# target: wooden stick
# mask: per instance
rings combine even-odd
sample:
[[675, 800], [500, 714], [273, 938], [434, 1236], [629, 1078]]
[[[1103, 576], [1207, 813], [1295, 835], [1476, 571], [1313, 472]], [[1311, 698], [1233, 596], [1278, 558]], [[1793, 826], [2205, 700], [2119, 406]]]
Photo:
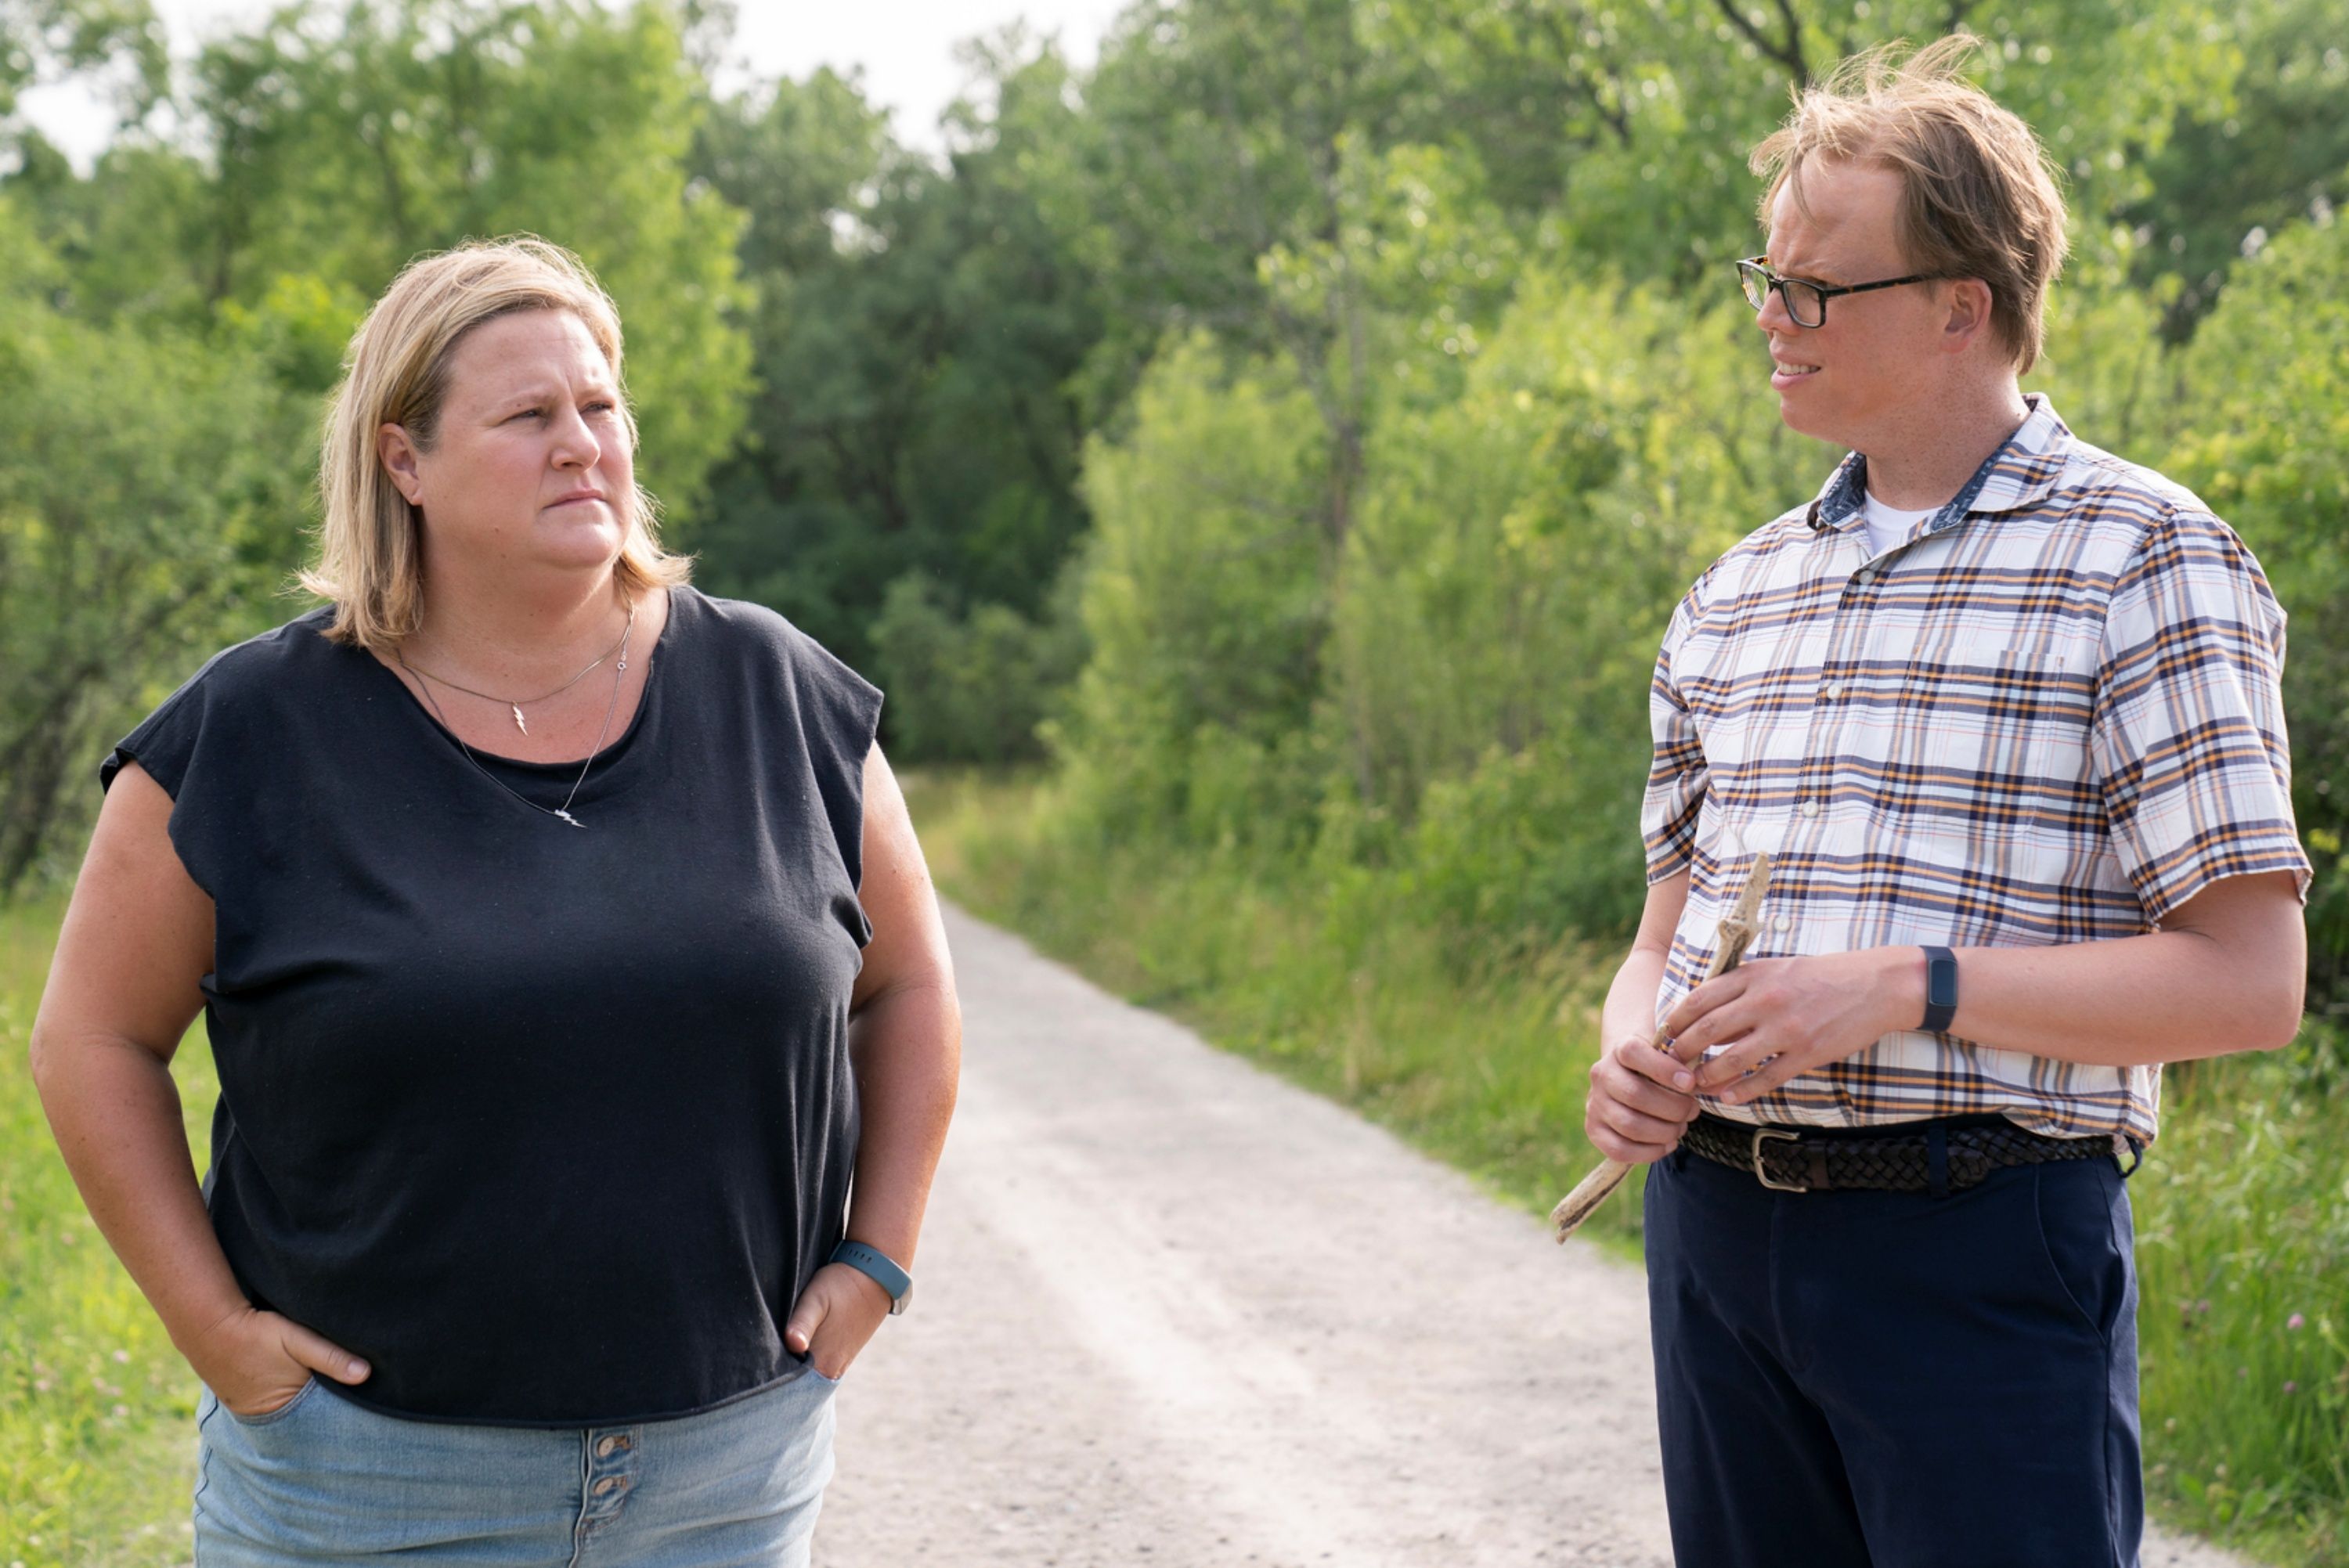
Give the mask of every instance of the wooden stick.
[[[1736, 967], [1754, 934], [1758, 907], [1767, 892], [1773, 858], [1767, 851], [1757, 854], [1745, 882], [1730, 911], [1718, 922], [1716, 945], [1703, 978], [1708, 981]], [[1590, 1171], [1555, 1208], [1551, 1216], [1557, 1242], [1564, 1243], [1623, 1181], [1632, 1168], [1628, 1163], [1609, 1159]], [[1665, 1032], [1660, 1026], [1651, 1042], [1654, 1049], [1667, 1049]]]

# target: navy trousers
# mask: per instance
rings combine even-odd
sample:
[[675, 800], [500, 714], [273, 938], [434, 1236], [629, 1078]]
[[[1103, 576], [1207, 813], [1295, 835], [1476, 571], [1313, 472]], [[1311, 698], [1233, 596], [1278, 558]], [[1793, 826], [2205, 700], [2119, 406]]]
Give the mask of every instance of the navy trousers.
[[1664, 1477], [1675, 1559], [1687, 1568], [2136, 1568], [2142, 1526], [2132, 1220], [2120, 1171], [2106, 1159], [2008, 1168], [1960, 1192], [1775, 1191], [1744, 1173], [1680, 1150], [1651, 1169], [1645, 1191], [1646, 1242]]

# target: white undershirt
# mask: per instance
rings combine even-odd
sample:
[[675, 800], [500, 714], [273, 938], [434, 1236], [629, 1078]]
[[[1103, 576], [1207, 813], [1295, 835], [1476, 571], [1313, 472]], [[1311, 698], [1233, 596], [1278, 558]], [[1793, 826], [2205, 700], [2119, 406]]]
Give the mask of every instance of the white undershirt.
[[1918, 522], [1940, 510], [1937, 506], [1910, 511], [1891, 508], [1882, 503], [1870, 492], [1864, 497], [1865, 522], [1871, 559], [1903, 542]]

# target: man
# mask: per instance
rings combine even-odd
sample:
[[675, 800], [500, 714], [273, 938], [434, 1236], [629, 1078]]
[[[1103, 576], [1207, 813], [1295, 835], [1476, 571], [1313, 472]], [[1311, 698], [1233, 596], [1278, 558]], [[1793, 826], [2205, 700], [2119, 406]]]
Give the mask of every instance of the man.
[[[1753, 160], [1765, 177], [1766, 256], [1741, 265], [1787, 426], [1852, 449], [1816, 500], [1751, 534], [1702, 574], [1670, 622], [1651, 690], [1656, 753], [1642, 819], [1651, 889], [1638, 937], [1609, 993], [1586, 1127], [1607, 1155], [1648, 1163], [1647, 1239], [1668, 1511], [1682, 1563], [2083, 1568], [2136, 1563], [2141, 1525], [2130, 1218], [2121, 1167], [2155, 1137], [2159, 1063], [2285, 1044], [2301, 1018], [2307, 865], [2293, 828], [2281, 703], [2283, 617], [2249, 551], [2191, 493], [2081, 441], [2018, 379], [2037, 356], [2044, 294], [2064, 255], [2064, 209], [2032, 131], [1958, 75], [1973, 40], [1950, 38], [1899, 66], [1878, 52], [1810, 89]], [[1699, 985], [1719, 920], [1762, 850], [1775, 864], [1746, 962]]]

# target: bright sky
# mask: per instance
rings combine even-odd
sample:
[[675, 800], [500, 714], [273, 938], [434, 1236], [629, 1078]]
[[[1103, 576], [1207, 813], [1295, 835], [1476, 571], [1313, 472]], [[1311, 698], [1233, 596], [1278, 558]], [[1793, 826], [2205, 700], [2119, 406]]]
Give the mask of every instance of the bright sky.
[[[938, 149], [937, 117], [966, 84], [966, 75], [952, 56], [958, 41], [1024, 20], [1038, 36], [1058, 35], [1063, 52], [1081, 67], [1091, 65], [1100, 41], [1126, 0], [741, 0], [734, 50], [756, 77], [802, 77], [823, 64], [843, 72], [861, 66], [867, 98], [894, 110], [894, 129], [901, 144]], [[83, 85], [69, 83], [26, 92], [20, 100], [24, 113], [85, 172], [106, 142], [112, 116], [100, 97]], [[154, 0], [178, 56], [190, 56], [199, 42], [261, 19], [272, 9], [269, 0]], [[740, 85], [720, 77], [721, 89]]]

